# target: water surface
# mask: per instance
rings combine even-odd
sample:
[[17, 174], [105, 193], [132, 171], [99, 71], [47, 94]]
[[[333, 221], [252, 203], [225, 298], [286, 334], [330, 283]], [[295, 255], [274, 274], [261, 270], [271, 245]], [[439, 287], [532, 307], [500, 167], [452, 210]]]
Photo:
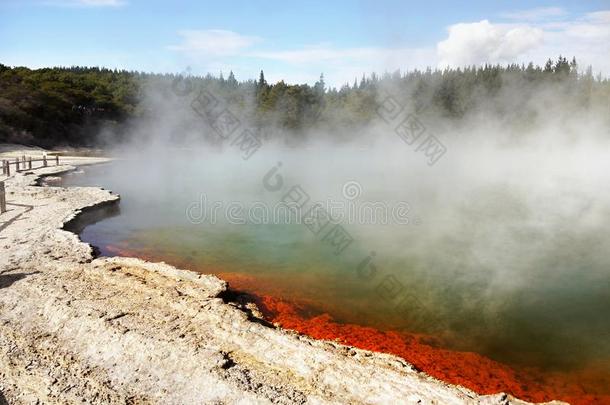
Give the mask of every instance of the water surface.
[[[544, 375], [568, 372], [586, 393], [605, 394], [610, 370], [610, 233], [606, 225], [610, 220], [607, 194], [593, 175], [585, 181], [580, 168], [552, 171], [550, 161], [538, 160], [538, 170], [528, 166], [528, 178], [520, 178], [519, 168], [473, 176], [477, 170], [454, 162], [450, 170], [438, 172], [419, 167], [402, 170], [389, 161], [371, 158], [377, 165], [355, 164], [350, 154], [323, 159], [312, 153], [306, 156], [292, 155], [282, 161], [283, 190], [270, 192], [263, 179], [278, 162], [277, 158], [253, 163], [225, 157], [187, 158], [154, 165], [135, 159], [87, 167], [64, 178], [64, 185], [97, 185], [121, 194], [120, 212], [83, 229], [80, 238], [97, 246], [105, 255], [134, 254], [225, 277], [256, 293], [298, 304], [308, 317], [328, 313], [336, 323], [369, 326], [379, 330], [413, 333], [434, 337], [433, 345], [457, 351], [471, 351], [518, 369], [536, 370]], [[345, 202], [385, 201], [391, 207], [402, 201], [409, 203], [408, 223], [364, 224], [340, 221], [354, 241], [338, 255], [333, 247], [301, 223], [232, 223], [220, 214], [215, 222], [193, 215], [204, 195], [208, 202], [239, 203], [247, 207], [259, 202], [273, 206], [296, 184], [309, 193], [310, 201], [332, 199]], [[357, 198], [345, 194], [344, 185], [358, 180]]]

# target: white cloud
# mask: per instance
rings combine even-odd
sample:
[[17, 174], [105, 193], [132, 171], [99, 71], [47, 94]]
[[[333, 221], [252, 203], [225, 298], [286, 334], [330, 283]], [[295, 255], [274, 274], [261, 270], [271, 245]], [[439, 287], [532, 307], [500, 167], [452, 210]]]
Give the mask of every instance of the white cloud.
[[543, 43], [543, 29], [529, 26], [517, 26], [498, 24], [491, 24], [487, 19], [474, 23], [461, 23], [450, 26], [448, 30], [449, 34], [447, 39], [438, 43], [437, 48], [441, 66], [451, 66], [476, 65], [487, 62], [494, 63], [500, 63], [513, 62], [520, 56]]
[[253, 47], [263, 42], [261, 38], [243, 35], [232, 31], [222, 30], [190, 30], [178, 32], [183, 39], [181, 44], [171, 46], [167, 49], [178, 51], [187, 57], [188, 64], [196, 66], [198, 71], [225, 72], [232, 69], [235, 73], [239, 72], [241, 77], [256, 77], [262, 68], [265, 72], [267, 79], [271, 81], [283, 79], [292, 83], [315, 82], [323, 71], [327, 83], [332, 86], [339, 86], [371, 72], [381, 73], [388, 71], [424, 68], [435, 63], [436, 55], [433, 48], [414, 49], [408, 48], [361, 47], [339, 48], [328, 43], [283, 50], [269, 49], [263, 44], [258, 48]]
[[423, 50], [403, 48], [363, 47], [345, 48], [341, 49], [327, 45], [323, 46], [307, 47], [302, 49], [282, 51], [252, 53], [251, 55], [257, 57], [276, 60], [296, 64], [316, 62], [357, 61], [366, 62], [370, 62], [374, 64], [384, 63], [392, 61], [399, 61], [404, 62], [408, 59], [415, 56]]
[[118, 7], [126, 5], [128, 1], [122, 0], [49, 0], [44, 2], [44, 4], [56, 6], [73, 7]]
[[[522, 11], [523, 15], [532, 21], [491, 22], [487, 20], [459, 23], [449, 26], [447, 38], [435, 45], [419, 48], [397, 47], [339, 47], [326, 43], [295, 48], [279, 49], [270, 47], [259, 38], [225, 30], [197, 30], [179, 31], [182, 42], [167, 48], [186, 56], [184, 62], [197, 67], [200, 72], [215, 72], [232, 70], [242, 78], [255, 77], [262, 68], [269, 81], [284, 79], [292, 83], [305, 82], [313, 83], [324, 72], [327, 84], [338, 87], [345, 83], [353, 83], [354, 79], [373, 72], [381, 74], [385, 71], [423, 69], [429, 66], [452, 67], [486, 63], [522, 63], [533, 62], [542, 66], [549, 57], [554, 59], [560, 54], [570, 58], [575, 55], [582, 68], [592, 64], [595, 72], [600, 71], [606, 75], [610, 74], [610, 11], [600, 11], [569, 18], [561, 9], [536, 9], [536, 11]], [[550, 16], [546, 21], [541, 21], [543, 16]]]
[[595, 40], [610, 41], [610, 11], [599, 11], [586, 14], [583, 18], [582, 18], [566, 23], [561, 27], [565, 30], [565, 35], [586, 40]]
[[205, 56], [227, 56], [234, 55], [260, 41], [260, 37], [242, 35], [232, 31], [215, 29], [209, 30], [183, 30], [178, 33], [184, 41], [178, 45], [169, 46], [168, 49], [192, 54], [202, 54]]
[[610, 10], [601, 10], [603, 11], [599, 11], [588, 13], [586, 14], [585, 19], [593, 22], [604, 23], [610, 23]]
[[478, 22], [453, 24], [448, 29], [448, 37], [436, 45], [440, 67], [451, 66], [478, 65], [486, 62], [497, 63], [526, 63], [531, 61], [537, 64], [544, 64], [547, 58], [555, 58], [560, 54], [569, 58], [575, 56], [581, 68], [592, 65], [595, 72], [602, 72], [605, 76], [610, 75], [610, 10], [602, 10], [568, 18], [567, 13], [560, 13], [559, 9], [553, 11], [549, 9], [534, 9], [504, 14], [516, 18], [520, 15], [525, 21], [512, 21], [508, 23], [492, 23], [487, 20]]
[[307, 82], [314, 82], [319, 76], [320, 72], [324, 72], [326, 81], [329, 85], [338, 87], [346, 83], [352, 83], [354, 79], [373, 72], [380, 74], [386, 71], [404, 70], [417, 68], [423, 69], [435, 63], [436, 56], [433, 48], [398, 48], [368, 47], [338, 48], [328, 44], [290, 50], [259, 52], [250, 53], [249, 56], [262, 59], [286, 64], [285, 72], [289, 72], [289, 76], [297, 75], [301, 78], [307, 77]]
[[541, 26], [545, 31], [545, 46], [536, 51], [537, 56], [544, 53], [548, 56], [560, 54], [570, 57], [575, 56], [581, 67], [591, 65], [594, 71], [610, 77], [610, 9], [589, 13], [571, 20], [553, 24], [542, 24]]
[[538, 21], [567, 16], [567, 12], [563, 9], [559, 7], [542, 7], [540, 8], [536, 8], [502, 13], [501, 16], [507, 19], [515, 20], [520, 21]]
[[328, 47], [322, 47], [314, 46], [312, 47], [306, 47], [301, 49], [278, 51], [267, 51], [251, 53], [251, 56], [256, 57], [275, 60], [289, 63], [298, 64], [317, 61], [320, 62], [335, 60], [341, 57], [339, 53], [345, 54], [345, 50], [339, 50]]

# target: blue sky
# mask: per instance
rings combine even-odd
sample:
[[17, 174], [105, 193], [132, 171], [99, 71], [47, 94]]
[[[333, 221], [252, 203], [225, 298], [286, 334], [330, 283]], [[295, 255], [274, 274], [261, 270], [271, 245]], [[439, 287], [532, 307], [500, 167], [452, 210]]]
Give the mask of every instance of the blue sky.
[[419, 68], [534, 60], [539, 63], [560, 53], [573, 56], [606, 75], [610, 74], [610, 1], [552, 2], [510, 1], [470, 1], [467, 6], [446, 1], [262, 1], [257, 3], [244, 1], [206, 2], [200, 1], [81, 0], [0, 0], [0, 63], [33, 67], [83, 65], [161, 72], [181, 72], [188, 66], [197, 74], [234, 71], [238, 79], [253, 78], [263, 68], [269, 81], [314, 82], [322, 71], [331, 85], [339, 85], [365, 73]]

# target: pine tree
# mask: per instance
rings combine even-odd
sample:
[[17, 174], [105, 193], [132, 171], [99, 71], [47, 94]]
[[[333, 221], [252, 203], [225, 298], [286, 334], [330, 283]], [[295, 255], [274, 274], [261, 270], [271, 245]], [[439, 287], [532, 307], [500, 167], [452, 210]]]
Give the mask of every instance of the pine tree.
[[238, 83], [231, 69], [229, 76], [227, 80], [227, 84], [230, 88], [234, 88], [235, 90], [238, 86]]
[[265, 79], [263, 70], [260, 71], [259, 80], [257, 86], [259, 90], [267, 87], [267, 83]]
[[570, 63], [570, 76], [575, 77], [577, 76], [578, 68], [577, 62], [575, 57], [574, 56], [572, 60]]
[[314, 84], [314, 91], [318, 94], [323, 94], [325, 91], [325, 89], [324, 74], [322, 73], [321, 72], [319, 80]]
[[359, 85], [360, 90], [363, 90], [366, 86], [366, 79], [364, 74], [363, 73], [362, 78], [360, 82], [360, 87]]

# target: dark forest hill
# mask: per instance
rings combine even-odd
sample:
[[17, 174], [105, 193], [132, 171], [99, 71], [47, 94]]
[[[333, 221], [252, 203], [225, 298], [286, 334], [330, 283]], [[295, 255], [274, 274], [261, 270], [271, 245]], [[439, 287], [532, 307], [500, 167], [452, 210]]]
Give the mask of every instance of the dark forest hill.
[[[207, 88], [250, 120], [258, 128], [276, 127], [286, 137], [298, 137], [313, 129], [361, 128], [375, 119], [381, 94], [392, 94], [399, 102], [416, 110], [453, 120], [460, 120], [474, 113], [490, 114], [515, 123], [536, 119], [540, 109], [555, 104], [574, 111], [581, 109], [598, 108], [609, 116], [610, 80], [592, 76], [591, 68], [579, 73], [576, 61], [560, 57], [555, 61], [549, 60], [544, 67], [532, 65], [486, 66], [470, 68], [387, 73], [380, 76], [374, 74], [338, 88], [326, 88], [323, 77], [314, 85], [290, 85], [283, 82], [268, 85], [262, 71], [258, 80], [238, 82], [232, 73], [227, 78], [210, 76], [189, 78], [199, 88]], [[157, 114], [146, 101], [151, 88], [170, 90], [179, 76], [80, 67], [31, 69], [20, 67], [13, 68], [0, 64], [0, 142], [12, 142], [50, 147], [59, 145], [94, 146], [101, 130], [110, 131], [120, 138], [129, 137], [129, 122]]]

